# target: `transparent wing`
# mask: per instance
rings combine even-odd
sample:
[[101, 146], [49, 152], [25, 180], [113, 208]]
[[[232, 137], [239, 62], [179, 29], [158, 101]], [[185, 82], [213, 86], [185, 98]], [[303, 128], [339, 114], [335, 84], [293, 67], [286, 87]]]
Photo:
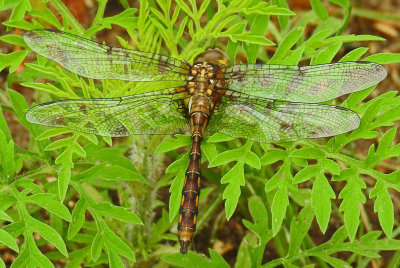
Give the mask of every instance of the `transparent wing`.
[[27, 111], [26, 118], [29, 122], [48, 126], [63, 127], [78, 131], [95, 134], [103, 136], [116, 137], [133, 135], [138, 134], [172, 134], [186, 132], [189, 130], [188, 124], [183, 109], [182, 103], [184, 99], [173, 93], [173, 89], [163, 90], [117, 98], [82, 99], [55, 101], [38, 105]]
[[242, 97], [235, 100], [227, 99], [218, 110], [214, 111], [208, 126], [208, 129], [211, 133], [220, 132], [230, 136], [252, 140], [265, 143], [294, 141], [307, 138], [313, 138], [333, 136], [347, 132], [355, 129], [360, 125], [360, 120], [357, 114], [347, 109], [341, 107], [319, 104], [297, 103], [293, 103], [269, 100], [253, 97]]
[[324, 64], [320, 65], [302, 66], [266, 65], [260, 64], [238, 65], [234, 65], [227, 68], [225, 76], [228, 81], [227, 88], [233, 91], [259, 97], [286, 101], [315, 103], [327, 101], [348, 93], [355, 92], [368, 88], [380, 82], [386, 77], [387, 73], [386, 69], [381, 65], [370, 62], [340, 62], [342, 63]]
[[67, 33], [54, 30], [38, 29], [24, 33], [24, 39], [27, 45], [35, 52], [58, 63], [70, 71], [82, 76], [95, 79], [114, 79], [132, 81], [185, 81], [189, 67], [181, 61], [173, 58], [153, 53], [125, 49], [113, 47], [91, 41], [87, 39]]

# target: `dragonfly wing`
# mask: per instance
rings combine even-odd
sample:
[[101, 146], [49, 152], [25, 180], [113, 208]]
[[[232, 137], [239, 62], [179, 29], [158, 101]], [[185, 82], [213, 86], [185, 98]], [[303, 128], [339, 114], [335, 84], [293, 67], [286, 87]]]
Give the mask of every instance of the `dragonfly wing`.
[[384, 79], [387, 74], [386, 68], [379, 64], [370, 62], [343, 62], [339, 63], [305, 66], [264, 65], [262, 64], [234, 65], [227, 68], [225, 76], [228, 81], [227, 88], [233, 91], [259, 97], [294, 102], [300, 102], [315, 103], [327, 101], [348, 93], [360, 91], [375, 85]]
[[165, 89], [163, 90], [117, 98], [80, 99], [56, 101], [38, 105], [27, 111], [26, 118], [29, 122], [48, 126], [63, 127], [82, 132], [95, 134], [103, 136], [116, 137], [126, 136], [138, 134], [171, 134], [187, 132], [189, 129], [182, 104], [183, 100]]
[[24, 34], [24, 39], [26, 43], [32, 50], [41, 55], [58, 63], [70, 71], [85, 77], [104, 80], [113, 79], [132, 81], [184, 81], [190, 67], [180, 60], [158, 54], [113, 47], [102, 44], [71, 34], [54, 30], [38, 29], [29, 31]]
[[252, 140], [265, 143], [294, 141], [307, 138], [313, 138], [333, 136], [347, 132], [357, 128], [360, 123], [359, 115], [347, 109], [337, 106], [319, 104], [299, 103], [293, 103], [257, 98], [238, 99], [234, 100], [227, 100], [218, 110], [214, 111], [208, 126], [208, 129], [211, 133], [220, 132], [230, 136]]

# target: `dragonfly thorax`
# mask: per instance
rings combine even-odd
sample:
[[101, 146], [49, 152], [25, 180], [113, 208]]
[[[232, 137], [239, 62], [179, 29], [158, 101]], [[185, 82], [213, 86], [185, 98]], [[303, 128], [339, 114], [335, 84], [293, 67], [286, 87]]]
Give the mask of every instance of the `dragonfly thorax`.
[[213, 49], [209, 48], [208, 50], [200, 54], [194, 59], [194, 63], [195, 65], [199, 63], [207, 63], [218, 68], [223, 67], [230, 65], [230, 62], [228, 57], [226, 53], [223, 51], [217, 48]]

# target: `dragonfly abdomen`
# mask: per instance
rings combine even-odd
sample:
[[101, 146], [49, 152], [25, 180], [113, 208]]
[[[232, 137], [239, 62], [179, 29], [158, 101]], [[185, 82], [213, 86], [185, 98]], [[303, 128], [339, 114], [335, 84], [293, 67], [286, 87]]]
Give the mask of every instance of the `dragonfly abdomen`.
[[182, 194], [182, 198], [180, 207], [180, 211], [178, 227], [178, 235], [181, 247], [180, 252], [184, 254], [187, 253], [187, 249], [193, 237], [193, 235], [196, 229], [196, 224], [200, 191], [201, 162], [201, 152], [200, 145], [202, 136], [195, 133], [192, 137], [193, 141], [192, 146], [190, 153], [189, 159], [189, 165], [185, 175], [185, 180], [183, 189]]
[[207, 97], [201, 93], [195, 95], [191, 101], [192, 107], [190, 107], [190, 122], [192, 137], [192, 146], [190, 151], [189, 164], [186, 172], [180, 207], [180, 211], [178, 227], [178, 235], [181, 247], [180, 252], [184, 254], [187, 253], [187, 249], [193, 237], [194, 232], [196, 229], [196, 224], [198, 209], [200, 190], [201, 164], [201, 141], [203, 137], [203, 133], [207, 125], [210, 112], [210, 102]]

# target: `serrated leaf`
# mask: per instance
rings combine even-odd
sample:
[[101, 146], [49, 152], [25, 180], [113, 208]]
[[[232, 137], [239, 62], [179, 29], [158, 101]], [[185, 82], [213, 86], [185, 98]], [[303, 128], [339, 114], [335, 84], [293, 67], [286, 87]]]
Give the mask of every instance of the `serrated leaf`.
[[392, 235], [392, 231], [394, 223], [394, 210], [393, 203], [391, 199], [389, 194], [388, 189], [382, 180], [378, 180], [375, 186], [370, 193], [370, 198], [376, 197], [376, 200], [374, 204], [374, 210], [378, 215], [379, 221], [382, 228], [386, 235], [390, 238]]
[[347, 183], [339, 195], [339, 198], [343, 199], [343, 200], [339, 208], [340, 213], [344, 211], [344, 220], [347, 232], [351, 241], [353, 241], [355, 237], [357, 229], [358, 229], [360, 212], [359, 203], [365, 203], [366, 199], [362, 191], [362, 189], [366, 188], [365, 182], [360, 179], [358, 174], [355, 170], [353, 174], [347, 178]]
[[240, 187], [245, 185], [245, 182], [243, 165], [244, 164], [237, 162], [233, 168], [224, 175], [221, 179], [221, 183], [224, 184], [229, 183], [225, 190], [224, 189], [223, 197], [226, 201], [225, 202], [226, 217], [228, 221], [233, 214], [235, 210], [241, 193], [241, 189]]
[[320, 174], [314, 182], [312, 190], [312, 207], [314, 208], [317, 222], [322, 232], [325, 233], [329, 222], [331, 211], [331, 199], [334, 199], [336, 197], [334, 192], [324, 176]]

